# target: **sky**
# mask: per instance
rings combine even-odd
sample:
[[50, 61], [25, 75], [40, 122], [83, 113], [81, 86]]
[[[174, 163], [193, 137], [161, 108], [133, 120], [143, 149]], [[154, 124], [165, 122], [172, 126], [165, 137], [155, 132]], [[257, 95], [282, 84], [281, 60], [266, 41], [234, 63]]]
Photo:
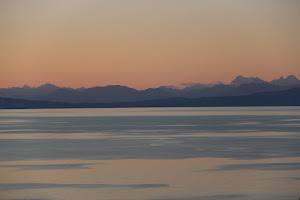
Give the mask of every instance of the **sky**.
[[140, 89], [165, 85], [178, 85], [182, 83], [209, 83], [219, 81], [227, 83], [239, 75], [259, 77], [267, 81], [292, 74], [300, 78], [300, 0], [294, 0], [114, 0], [22, 0], [18, 1], [0, 0], [0, 88], [26, 85], [37, 86], [47, 83], [68, 87], [88, 87], [110, 85], [124, 85], [135, 88]]

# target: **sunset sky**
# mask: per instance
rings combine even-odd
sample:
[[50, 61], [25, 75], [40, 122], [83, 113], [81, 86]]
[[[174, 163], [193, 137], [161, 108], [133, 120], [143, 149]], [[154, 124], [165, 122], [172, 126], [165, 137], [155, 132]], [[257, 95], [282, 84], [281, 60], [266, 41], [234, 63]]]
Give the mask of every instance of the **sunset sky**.
[[35, 86], [50, 82], [59, 86], [76, 87], [83, 86], [87, 87], [119, 84], [139, 89], [164, 85], [178, 85], [182, 83], [198, 82], [205, 83], [220, 81], [227, 83], [238, 75], [259, 77], [269, 81], [282, 75], [286, 76], [294, 73], [300, 79], [300, 0], [294, 0], [150, 0], [109, 0], [105, 1], [79, 0], [26, 0], [20, 1], [0, 0], [0, 88], [26, 85]]

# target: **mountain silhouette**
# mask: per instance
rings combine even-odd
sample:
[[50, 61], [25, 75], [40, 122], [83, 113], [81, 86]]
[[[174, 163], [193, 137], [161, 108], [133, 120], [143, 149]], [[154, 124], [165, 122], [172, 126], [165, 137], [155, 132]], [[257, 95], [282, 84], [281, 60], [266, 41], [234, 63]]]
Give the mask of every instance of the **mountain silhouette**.
[[278, 79], [273, 80], [269, 83], [276, 85], [285, 86], [298, 85], [300, 84], [300, 80], [299, 80], [293, 75], [289, 75], [288, 77], [284, 78], [282, 76]]
[[130, 107], [194, 107], [237, 106], [300, 106], [300, 88], [293, 88], [288, 90], [268, 92], [262, 92], [249, 95], [241, 96], [212, 97], [193, 98], [189, 98], [177, 97], [161, 99], [132, 102], [99, 103], [68, 103], [62, 102], [40, 101], [6, 98], [0, 97], [0, 108], [5, 109], [10, 109], [41, 108], [107, 108]]
[[241, 76], [238, 76], [229, 84], [234, 85], [248, 84], [253, 83], [265, 83], [267, 82], [259, 78], [255, 77], [256, 78], [252, 77], [249, 77], [249, 78]]
[[165, 86], [163, 86], [156, 88], [150, 88], [143, 90], [137, 90], [129, 87], [118, 85], [111, 85], [100, 87], [100, 86], [89, 88], [78, 88], [76, 89], [64, 87], [59, 87], [49, 83], [36, 87], [32, 87], [25, 85], [22, 87], [4, 88], [0, 89], [0, 97], [19, 99], [60, 102], [73, 103], [103, 103], [126, 102], [132, 102], [149, 100], [178, 97], [189, 98], [213, 97], [236, 96], [250, 95], [259, 92], [265, 92], [287, 90], [293, 88], [300, 87], [300, 81], [295, 76], [291, 75], [286, 78], [282, 77], [268, 82], [258, 78], [238, 76], [228, 85], [220, 83], [221, 84], [198, 84], [200, 83], [184, 84], [188, 87], [181, 89]]

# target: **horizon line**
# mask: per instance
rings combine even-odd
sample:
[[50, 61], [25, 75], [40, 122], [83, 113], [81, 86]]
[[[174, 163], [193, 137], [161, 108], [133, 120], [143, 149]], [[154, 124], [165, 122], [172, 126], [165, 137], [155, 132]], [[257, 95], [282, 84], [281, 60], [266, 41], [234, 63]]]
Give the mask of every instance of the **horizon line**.
[[239, 75], [234, 78], [231, 82], [227, 83], [225, 83], [221, 81], [212, 82], [208, 83], [195, 82], [185, 83], [180, 83], [177, 85], [163, 85], [156, 87], [150, 87], [143, 89], [136, 89], [136, 88], [125, 85], [115, 84], [101, 85], [97, 85], [89, 87], [83, 86], [75, 87], [65, 86], [61, 86], [57, 84], [54, 84], [50, 82], [45, 83], [38, 86], [30, 86], [27, 84], [22, 85], [24, 86], [15, 86], [2, 88], [2, 86], [0, 89], [19, 88], [23, 88], [27, 87], [32, 88], [38, 88], [42, 86], [49, 85], [50, 85], [61, 88], [72, 89], [86, 89], [98, 87], [118, 86], [121, 86], [137, 90], [142, 90], [153, 89], [157, 88], [164, 87], [175, 89], [182, 89], [193, 86], [201, 86], [199, 85], [210, 87], [217, 85], [231, 85], [231, 84], [235, 79], [239, 77], [246, 78], [257, 78], [262, 80], [266, 82], [266, 83], [270, 83], [273, 80], [277, 80], [282, 78], [285, 79], [287, 78], [291, 76], [297, 78], [296, 76], [291, 74], [292, 75], [287, 75], [286, 78], [283, 77], [285, 76], [281, 76], [278, 78], [272, 79], [271, 81], [267, 81], [258, 77], [250, 77], [242, 75]]

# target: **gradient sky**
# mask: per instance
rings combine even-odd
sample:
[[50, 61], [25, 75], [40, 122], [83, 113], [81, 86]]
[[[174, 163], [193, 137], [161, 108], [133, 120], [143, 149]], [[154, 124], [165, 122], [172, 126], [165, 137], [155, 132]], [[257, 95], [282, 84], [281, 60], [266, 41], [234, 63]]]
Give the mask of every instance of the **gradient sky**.
[[110, 0], [104, 1], [80, 0], [26, 0], [20, 1], [0, 0], [0, 87], [22, 86], [26, 84], [36, 86], [50, 82], [57, 85], [75, 87], [84, 86], [88, 87], [112, 84], [120, 84], [140, 89], [162, 85], [177, 85], [181, 83], [198, 82], [206, 83], [218, 81], [228, 82], [238, 75], [261, 77], [266, 80], [294, 74], [300, 79], [300, 0], [158, 0]]

